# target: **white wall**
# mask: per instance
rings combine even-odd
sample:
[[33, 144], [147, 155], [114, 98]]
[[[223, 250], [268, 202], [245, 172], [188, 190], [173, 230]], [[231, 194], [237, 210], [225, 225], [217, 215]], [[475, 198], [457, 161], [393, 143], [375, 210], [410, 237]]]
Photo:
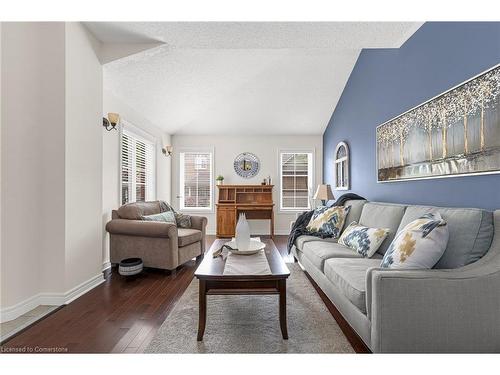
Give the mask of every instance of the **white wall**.
[[[2, 24], [0, 21], [0, 273], [3, 275], [4, 272], [2, 258], [1, 253], [2, 255], [2, 213], [1, 215], [2, 209], [2, 136], [1, 138], [2, 130], [2, 94], [1, 90], [2, 84]], [[3, 277], [0, 275], [0, 295], [2, 290]], [[0, 297], [0, 306], [2, 305], [1, 296]]]
[[2, 282], [1, 301], [2, 309], [13, 306], [46, 290], [62, 291], [65, 279], [59, 274], [50, 274], [53, 269], [64, 270], [64, 73], [64, 23], [3, 23], [2, 28], [2, 148], [2, 212]]
[[[172, 140], [174, 151], [172, 161], [173, 165], [172, 188], [172, 198], [180, 196], [179, 177], [179, 152], [187, 148], [214, 148], [214, 176], [221, 174], [225, 177], [224, 184], [260, 184], [264, 177], [271, 176], [274, 187], [273, 199], [275, 204], [275, 234], [288, 234], [290, 222], [295, 219], [295, 213], [285, 213], [279, 211], [279, 171], [278, 156], [279, 150], [311, 150], [315, 151], [314, 186], [322, 181], [322, 136], [199, 136], [173, 135]], [[247, 179], [239, 177], [235, 172], [233, 166], [234, 157], [243, 152], [251, 152], [259, 157], [261, 164], [260, 172], [253, 178]], [[257, 220], [251, 220], [250, 225], [252, 234], [269, 234], [269, 221]], [[216, 225], [215, 212], [208, 213], [200, 211], [199, 215], [208, 216], [208, 225], [207, 232], [215, 235]], [[179, 208], [179, 199], [172, 199], [175, 209]]]
[[50, 22], [42, 23], [2, 23], [1, 46], [1, 113], [2, 127], [1, 150], [1, 262], [1, 320], [10, 320], [41, 304], [62, 304], [103, 280], [101, 270], [101, 178], [101, 158], [102, 68], [95, 58], [93, 41], [81, 25]]
[[102, 199], [102, 139], [101, 130], [103, 101], [102, 92], [102, 67], [97, 55], [101, 44], [79, 23], [65, 23], [66, 90], [65, 179], [66, 183], [65, 198], [66, 236], [65, 250], [66, 254], [66, 285], [68, 290], [100, 274], [102, 270], [102, 223], [101, 219]]
[[[107, 113], [118, 113], [123, 120], [129, 123], [153, 137], [156, 141], [156, 199], [163, 200], [171, 202], [171, 158], [163, 155], [161, 151], [164, 142], [170, 142], [170, 136], [163, 133], [156, 125], [146, 118], [129, 107], [109, 91], [104, 88], [103, 99], [103, 116], [107, 117]], [[109, 266], [109, 236], [104, 229], [105, 225], [111, 218], [111, 211], [118, 208], [120, 204], [119, 177], [120, 177], [119, 168], [120, 165], [119, 154], [120, 141], [119, 132], [114, 130], [108, 131], [102, 128], [102, 141], [103, 147], [102, 170], [102, 214], [101, 212], [103, 231], [102, 235], [103, 263], [105, 268]], [[106, 76], [104, 76], [104, 87], [106, 87]]]

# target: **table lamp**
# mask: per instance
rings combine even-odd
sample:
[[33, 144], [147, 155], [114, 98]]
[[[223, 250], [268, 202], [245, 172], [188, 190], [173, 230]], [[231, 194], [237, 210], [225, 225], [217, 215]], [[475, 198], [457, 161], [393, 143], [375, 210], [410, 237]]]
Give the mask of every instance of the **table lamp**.
[[321, 200], [323, 205], [326, 205], [327, 200], [331, 200], [335, 198], [332, 192], [331, 187], [329, 184], [320, 184], [318, 186], [314, 196], [313, 199], [319, 199]]

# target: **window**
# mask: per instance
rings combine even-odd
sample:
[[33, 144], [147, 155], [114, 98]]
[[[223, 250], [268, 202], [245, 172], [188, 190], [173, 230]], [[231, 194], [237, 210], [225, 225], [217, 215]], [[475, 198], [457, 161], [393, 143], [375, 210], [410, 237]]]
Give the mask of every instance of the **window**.
[[190, 151], [188, 152], [180, 152], [180, 190], [181, 194], [180, 199], [180, 210], [212, 210], [212, 189], [213, 183], [212, 168], [213, 152]]
[[349, 190], [349, 150], [347, 144], [344, 142], [340, 142], [337, 146], [335, 152], [335, 190]]
[[280, 180], [281, 185], [280, 198], [280, 208], [283, 210], [302, 210], [310, 208], [310, 198], [313, 181], [313, 152], [280, 152]]
[[138, 135], [127, 130], [123, 130], [121, 138], [121, 204], [139, 201], [149, 201], [155, 199], [155, 183], [154, 179], [155, 173], [155, 147], [154, 143], [143, 138]]

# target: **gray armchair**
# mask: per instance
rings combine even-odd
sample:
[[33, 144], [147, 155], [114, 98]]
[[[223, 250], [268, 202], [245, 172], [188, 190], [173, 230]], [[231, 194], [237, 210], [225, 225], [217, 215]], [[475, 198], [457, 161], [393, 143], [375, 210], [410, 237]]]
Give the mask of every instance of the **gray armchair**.
[[127, 204], [112, 212], [112, 220], [107, 223], [106, 229], [110, 234], [110, 263], [118, 263], [125, 258], [136, 257], [142, 258], [144, 266], [169, 270], [173, 269], [195, 257], [203, 255], [205, 251], [205, 230], [207, 223], [207, 218], [198, 216], [191, 216], [191, 228], [179, 228], [174, 224], [141, 220], [141, 216], [159, 213], [164, 211], [163, 206], [159, 200], [152, 202], [140, 202]]

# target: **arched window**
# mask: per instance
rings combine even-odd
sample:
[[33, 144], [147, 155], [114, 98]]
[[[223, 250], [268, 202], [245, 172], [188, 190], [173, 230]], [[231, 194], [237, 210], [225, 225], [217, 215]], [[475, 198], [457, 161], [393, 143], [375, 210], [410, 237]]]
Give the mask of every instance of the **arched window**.
[[335, 168], [335, 190], [349, 190], [350, 186], [349, 181], [349, 148], [345, 142], [341, 142], [337, 144], [335, 151], [335, 162], [334, 160]]

